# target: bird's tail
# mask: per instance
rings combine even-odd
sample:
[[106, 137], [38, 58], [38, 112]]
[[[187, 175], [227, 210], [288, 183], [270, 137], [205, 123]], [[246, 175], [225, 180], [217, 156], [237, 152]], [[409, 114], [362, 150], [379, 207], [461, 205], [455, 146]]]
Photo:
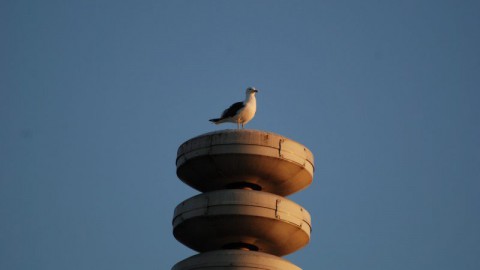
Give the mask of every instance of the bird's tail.
[[219, 121], [223, 119], [219, 118], [214, 118], [216, 119], [212, 119], [208, 120], [216, 124], [220, 124]]

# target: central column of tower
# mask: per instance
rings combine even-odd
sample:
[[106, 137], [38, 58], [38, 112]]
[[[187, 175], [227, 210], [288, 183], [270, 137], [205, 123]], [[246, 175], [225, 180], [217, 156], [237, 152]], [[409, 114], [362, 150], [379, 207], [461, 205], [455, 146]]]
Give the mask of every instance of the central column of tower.
[[313, 154], [303, 145], [280, 135], [264, 131], [237, 129], [207, 133], [188, 140], [179, 147], [176, 160], [177, 176], [185, 183], [203, 193], [181, 202], [175, 209], [173, 220], [173, 233], [176, 239], [188, 247], [201, 253], [177, 263], [171, 270], [248, 270], [300, 270], [300, 268], [280, 257], [296, 251], [309, 243], [311, 230], [311, 221], [309, 213], [301, 206], [284, 197], [304, 189], [312, 182], [314, 170]]

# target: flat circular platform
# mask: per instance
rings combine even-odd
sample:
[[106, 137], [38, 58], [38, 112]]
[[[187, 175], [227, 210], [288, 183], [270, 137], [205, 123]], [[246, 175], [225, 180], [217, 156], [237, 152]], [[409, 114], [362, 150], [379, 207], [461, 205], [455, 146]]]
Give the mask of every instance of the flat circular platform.
[[195, 255], [177, 263], [171, 270], [218, 270], [222, 269], [227, 270], [287, 270], [301, 270], [301, 269], [288, 261], [279, 257], [259, 252], [238, 250], [219, 250], [215, 251], [207, 252]]
[[311, 219], [309, 213], [299, 205], [283, 197], [269, 193], [258, 191], [233, 189], [208, 192], [193, 197], [184, 201], [176, 207], [173, 220], [173, 233], [176, 239], [185, 245], [199, 252], [203, 252], [221, 249], [245, 249], [264, 252], [278, 256], [283, 256], [296, 251], [304, 246], [309, 242], [311, 229]]
[[233, 130], [223, 130], [204, 134], [186, 141], [178, 148], [176, 163], [178, 177], [185, 183], [202, 192], [231, 188], [241, 188], [246, 187], [286, 196], [305, 188], [312, 182], [314, 170], [314, 160], [312, 152], [301, 144], [275, 133], [255, 130], [235, 129]]

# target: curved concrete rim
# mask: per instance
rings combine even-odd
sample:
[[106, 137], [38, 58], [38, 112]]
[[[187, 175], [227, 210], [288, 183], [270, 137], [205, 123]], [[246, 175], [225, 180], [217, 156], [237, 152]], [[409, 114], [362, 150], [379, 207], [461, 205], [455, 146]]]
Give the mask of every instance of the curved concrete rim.
[[[311, 217], [307, 210], [298, 204], [284, 197], [265, 192], [248, 190], [222, 190], [203, 193], [190, 198], [179, 204], [175, 209], [172, 223], [174, 227], [186, 219], [193, 218], [199, 216], [232, 215], [249, 215], [277, 219], [301, 227], [309, 236], [311, 231]], [[236, 206], [245, 207], [245, 209], [240, 210]]]
[[[230, 129], [206, 133], [195, 137], [185, 142], [178, 148], [176, 162], [177, 169], [189, 159], [206, 154], [231, 154], [237, 151], [241, 154], [252, 154], [269, 155], [291, 161], [303, 166], [310, 171], [313, 176], [314, 169], [314, 157], [312, 152], [305, 146], [284, 136], [271, 132], [258, 130], [240, 129]], [[226, 146], [239, 144], [260, 146], [266, 148], [260, 152], [252, 148], [248, 149], [222, 148], [215, 151], [210, 148], [221, 145]], [[236, 136], [239, 134], [249, 134], [258, 136], [258, 138], [253, 138], [246, 139]], [[217, 139], [214, 135], [225, 135], [221, 139]], [[268, 140], [257, 139], [259, 138], [268, 138]], [[201, 140], [206, 137], [210, 140]]]

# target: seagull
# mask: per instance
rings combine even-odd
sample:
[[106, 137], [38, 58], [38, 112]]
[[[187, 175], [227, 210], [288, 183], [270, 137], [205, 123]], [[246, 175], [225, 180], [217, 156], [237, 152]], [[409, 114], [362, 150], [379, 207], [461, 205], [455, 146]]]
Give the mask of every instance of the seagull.
[[231, 122], [237, 124], [237, 130], [241, 126], [243, 129], [245, 124], [249, 122], [254, 116], [256, 111], [256, 103], [255, 94], [259, 91], [253, 87], [248, 87], [246, 90], [246, 99], [242, 102], [237, 102], [231, 105], [228, 109], [224, 110], [220, 118], [210, 119], [210, 121], [216, 124], [220, 124], [226, 122]]

